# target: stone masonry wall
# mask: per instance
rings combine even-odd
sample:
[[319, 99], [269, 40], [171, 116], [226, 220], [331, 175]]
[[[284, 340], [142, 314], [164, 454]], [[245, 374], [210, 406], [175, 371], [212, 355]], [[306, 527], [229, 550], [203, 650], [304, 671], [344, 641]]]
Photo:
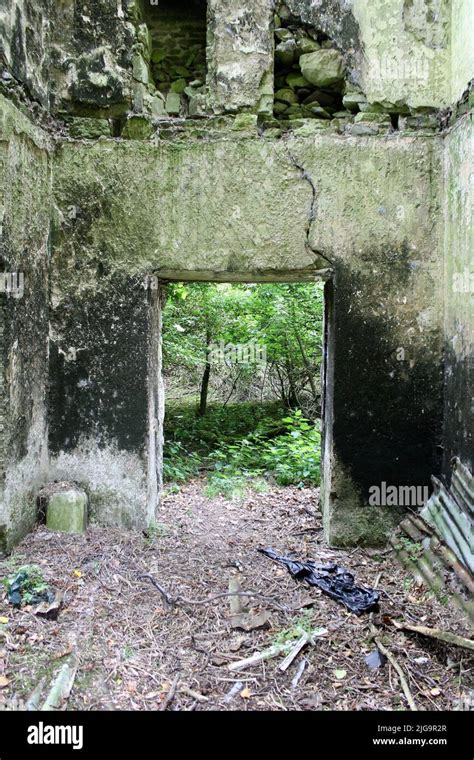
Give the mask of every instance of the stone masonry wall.
[[50, 71], [51, 19], [53, 4], [50, 0], [16, 0], [2, 4], [0, 11], [0, 57], [1, 63], [17, 81], [23, 84], [31, 98], [38, 101], [46, 108], [49, 103], [50, 81], [49, 77]]

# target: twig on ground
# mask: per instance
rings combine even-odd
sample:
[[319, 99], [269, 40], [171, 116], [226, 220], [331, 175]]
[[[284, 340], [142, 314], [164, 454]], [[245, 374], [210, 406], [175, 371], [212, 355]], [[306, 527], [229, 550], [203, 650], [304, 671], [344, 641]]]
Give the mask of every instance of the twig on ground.
[[275, 644], [269, 648], [261, 652], [256, 652], [250, 657], [230, 664], [227, 668], [231, 671], [237, 671], [246, 669], [265, 660], [273, 658], [281, 654], [289, 651], [293, 642], [285, 642], [287, 643]]
[[187, 605], [198, 606], [209, 604], [220, 599], [235, 596], [244, 597], [252, 597], [264, 600], [267, 603], [280, 611], [287, 612], [291, 611], [289, 608], [276, 602], [269, 597], [258, 592], [250, 590], [244, 591], [224, 592], [216, 594], [205, 599], [197, 600], [192, 600], [181, 596], [171, 597], [161, 585], [149, 574], [139, 575], [139, 580], [147, 580], [151, 582], [154, 587], [158, 590], [167, 603], [171, 606]]
[[302, 635], [296, 646], [293, 640], [282, 643], [278, 643], [261, 652], [257, 652], [248, 658], [232, 663], [227, 668], [232, 671], [242, 670], [253, 665], [275, 657], [283, 653], [295, 653], [290, 662], [286, 665], [285, 670], [304, 645], [299, 646], [303, 638], [305, 639], [304, 643], [311, 641], [316, 637], [325, 635], [328, 631], [325, 629], [319, 628], [307, 634]]
[[310, 635], [306, 631], [295, 644], [295, 645], [279, 666], [279, 671], [285, 672], [300, 652], [306, 645], [310, 640]]
[[175, 677], [173, 681], [166, 697], [160, 708], [160, 711], [166, 711], [168, 707], [169, 707], [175, 696], [178, 684], [180, 674], [178, 673]]
[[374, 635], [374, 640], [379, 650], [390, 662], [398, 674], [401, 686], [411, 710], [416, 711], [418, 710], [411, 692], [403, 670], [393, 654], [383, 645], [378, 637]]
[[201, 703], [208, 702], [209, 698], [197, 692], [185, 685], [180, 685], [180, 691], [188, 696]]

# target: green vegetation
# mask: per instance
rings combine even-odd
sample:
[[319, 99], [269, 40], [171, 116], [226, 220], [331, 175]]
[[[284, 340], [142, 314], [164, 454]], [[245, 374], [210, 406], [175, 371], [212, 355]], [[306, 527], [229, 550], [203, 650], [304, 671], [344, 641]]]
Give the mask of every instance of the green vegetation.
[[305, 486], [320, 484], [320, 373], [322, 334], [323, 291], [320, 284], [273, 285], [179, 284], [170, 285], [164, 316], [164, 363], [167, 400], [165, 426], [164, 477], [167, 482], [179, 484], [206, 472], [208, 495], [240, 496], [250, 487], [256, 490], [265, 490], [269, 484]]

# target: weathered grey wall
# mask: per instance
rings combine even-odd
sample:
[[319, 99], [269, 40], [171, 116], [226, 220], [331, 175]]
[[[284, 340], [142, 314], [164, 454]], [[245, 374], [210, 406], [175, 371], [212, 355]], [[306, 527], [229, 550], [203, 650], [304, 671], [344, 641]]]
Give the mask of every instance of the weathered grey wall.
[[269, 0], [249, 0], [245, 3], [236, 3], [231, 0], [209, 0], [210, 33], [208, 53], [208, 70], [209, 100], [212, 111], [235, 111], [245, 108], [271, 113], [272, 105], [273, 42], [271, 28], [273, 2]]
[[52, 21], [51, 48], [52, 105], [54, 110], [66, 110], [79, 115], [110, 116], [122, 115], [130, 108], [131, 98], [132, 48], [135, 37], [135, 28], [125, 17], [126, 3], [116, 0], [60, 0], [53, 4], [51, 17]]
[[472, 472], [474, 468], [474, 249], [473, 219], [474, 203], [474, 169], [473, 165], [474, 145], [474, 127], [472, 113], [461, 118], [446, 137], [444, 165], [445, 221], [444, 235], [445, 251], [445, 301], [446, 305], [445, 320], [445, 351], [446, 361], [445, 384], [445, 412], [443, 441], [444, 449], [444, 474], [449, 480], [451, 469], [451, 459], [457, 455]]
[[[451, 475], [453, 457], [458, 457], [473, 473], [474, 469], [474, 239], [473, 221], [474, 201], [474, 150], [473, 97], [472, 89], [467, 104], [460, 109], [454, 109], [453, 119], [458, 117], [444, 139], [443, 195], [444, 201], [445, 319], [444, 323], [445, 377], [445, 400], [443, 438], [443, 476], [449, 482]], [[452, 0], [450, 87], [452, 102], [456, 102], [472, 83], [474, 76], [474, 49], [472, 45], [472, 30], [474, 23], [474, 4], [466, 0]]]
[[2, 245], [2, 264], [5, 271], [24, 274], [24, 294], [18, 299], [0, 294], [5, 317], [3, 346], [4, 420], [5, 479], [0, 510], [0, 543], [8, 548], [33, 526], [36, 518], [35, 495], [37, 487], [47, 476], [47, 429], [45, 397], [48, 373], [48, 293], [51, 203], [51, 144], [48, 137], [13, 106], [0, 97], [0, 145], [2, 168], [0, 189], [3, 212]]
[[451, 42], [450, 81], [451, 85], [450, 98], [450, 103], [457, 102], [474, 76], [474, 47], [472, 43], [472, 30], [474, 26], [474, 3], [470, 0], [452, 0], [451, 5], [452, 9], [451, 24]]
[[59, 288], [56, 273], [52, 279], [52, 297], [53, 309], [51, 322], [49, 403], [50, 441], [54, 479], [74, 479], [88, 491], [91, 517], [105, 524], [145, 527], [147, 523], [146, 502], [146, 484], [149, 392], [148, 383], [149, 334], [152, 322], [152, 310], [143, 278], [131, 278], [125, 273], [111, 275], [103, 254], [93, 267], [76, 259], [69, 259], [69, 272], [61, 267], [64, 277]]
[[293, 14], [316, 27], [334, 39], [347, 58], [353, 82], [359, 85], [366, 94], [369, 101], [390, 104], [406, 104], [413, 108], [428, 107], [438, 108], [451, 104], [450, 64], [451, 0], [350, 0], [320, 0], [311, 3], [306, 0], [286, 0], [285, 4]]

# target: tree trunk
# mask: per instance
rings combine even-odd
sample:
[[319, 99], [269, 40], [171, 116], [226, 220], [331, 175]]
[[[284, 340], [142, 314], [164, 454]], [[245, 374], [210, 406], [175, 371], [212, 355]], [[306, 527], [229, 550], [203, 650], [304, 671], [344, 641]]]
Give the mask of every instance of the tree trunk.
[[312, 371], [311, 365], [308, 359], [304, 349], [303, 344], [297, 330], [295, 330], [294, 333], [299, 347], [303, 362], [307, 372], [307, 375], [312, 392], [314, 400], [316, 404], [319, 402], [319, 395], [315, 384], [314, 377]]
[[198, 411], [198, 416], [202, 417], [206, 414], [207, 406], [208, 392], [211, 369], [211, 365], [209, 359], [209, 349], [210, 337], [207, 333], [206, 340], [206, 361], [200, 389], [200, 401]]

